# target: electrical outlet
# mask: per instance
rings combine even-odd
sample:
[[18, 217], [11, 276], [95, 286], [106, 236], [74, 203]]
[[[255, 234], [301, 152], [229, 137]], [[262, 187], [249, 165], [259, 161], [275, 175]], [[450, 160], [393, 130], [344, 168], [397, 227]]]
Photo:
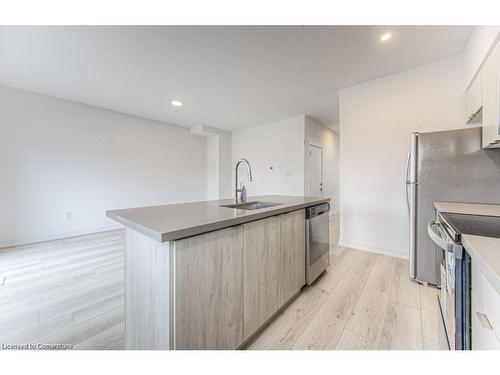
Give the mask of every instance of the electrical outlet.
[[67, 211], [65, 216], [67, 217], [65, 218], [69, 220], [72, 219], [72, 213], [71, 211]]

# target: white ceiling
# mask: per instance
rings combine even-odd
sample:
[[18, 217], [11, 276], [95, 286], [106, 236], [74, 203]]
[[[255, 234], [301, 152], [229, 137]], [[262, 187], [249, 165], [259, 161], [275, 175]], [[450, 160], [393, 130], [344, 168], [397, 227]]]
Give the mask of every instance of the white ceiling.
[[[0, 31], [0, 84], [188, 127], [201, 124], [231, 130], [305, 113], [334, 129], [338, 123], [338, 89], [461, 53], [471, 31], [470, 26], [309, 26], [263, 27], [119, 26], [13, 27], [1, 26]], [[393, 37], [388, 43], [380, 42], [379, 37], [385, 31], [392, 31]], [[173, 99], [181, 100], [185, 105], [180, 108], [170, 106]]]

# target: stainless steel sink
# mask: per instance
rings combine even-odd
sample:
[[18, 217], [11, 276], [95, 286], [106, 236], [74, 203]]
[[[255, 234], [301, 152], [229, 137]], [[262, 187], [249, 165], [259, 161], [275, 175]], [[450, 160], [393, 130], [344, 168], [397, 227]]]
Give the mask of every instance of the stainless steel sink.
[[280, 205], [280, 203], [276, 203], [259, 201], [252, 201], [250, 202], [235, 203], [233, 204], [221, 205], [220, 207], [232, 208], [236, 209], [247, 210], [253, 210], [266, 208], [274, 206]]

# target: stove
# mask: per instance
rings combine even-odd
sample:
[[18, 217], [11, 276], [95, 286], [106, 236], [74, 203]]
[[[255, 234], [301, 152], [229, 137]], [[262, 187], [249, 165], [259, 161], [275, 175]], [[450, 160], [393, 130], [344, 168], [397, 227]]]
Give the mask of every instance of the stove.
[[471, 275], [470, 256], [463, 247], [461, 236], [465, 234], [472, 235], [500, 238], [500, 217], [437, 212], [437, 218], [428, 223], [428, 234], [435, 244], [440, 255], [441, 291], [439, 297], [442, 319], [442, 330], [446, 333], [449, 349], [470, 349], [471, 325], [471, 317], [470, 313], [471, 303]]
[[[447, 225], [449, 233], [455, 235], [465, 234], [489, 237], [500, 238], [500, 217], [492, 216], [473, 215], [452, 213], [440, 213], [441, 216]], [[454, 240], [460, 241], [460, 236]]]

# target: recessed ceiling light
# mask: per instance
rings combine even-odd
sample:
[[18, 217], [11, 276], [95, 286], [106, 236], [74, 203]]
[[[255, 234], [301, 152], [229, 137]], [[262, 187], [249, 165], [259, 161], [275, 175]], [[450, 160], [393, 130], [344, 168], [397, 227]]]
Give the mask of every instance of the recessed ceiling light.
[[391, 39], [392, 37], [392, 33], [388, 32], [390, 33], [383, 33], [385, 34], [381, 35], [380, 40], [383, 41], [387, 41]]
[[171, 101], [171, 103], [172, 105], [177, 107], [181, 107], [183, 104], [182, 102], [177, 100], [175, 100]]

